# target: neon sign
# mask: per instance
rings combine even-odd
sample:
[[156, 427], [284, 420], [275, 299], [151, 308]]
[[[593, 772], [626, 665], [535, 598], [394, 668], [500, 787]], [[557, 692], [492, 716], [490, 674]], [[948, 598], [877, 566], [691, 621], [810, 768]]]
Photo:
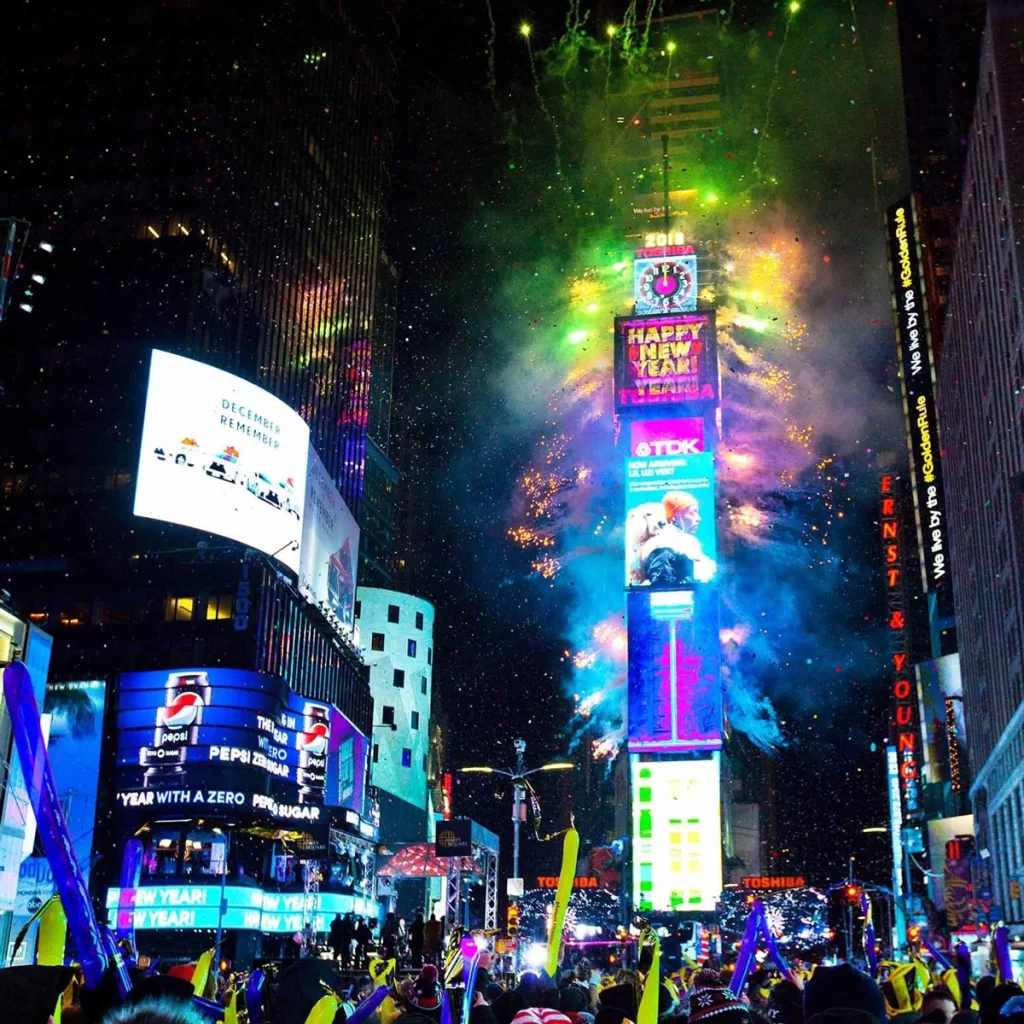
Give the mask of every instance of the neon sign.
[[913, 200], [909, 198], [887, 209], [887, 223], [897, 344], [900, 355], [904, 416], [907, 430], [918, 542], [925, 591], [941, 590], [949, 569], [944, 492], [936, 412], [935, 387], [928, 310], [926, 306], [917, 233], [915, 229], [916, 213]]
[[916, 690], [912, 680], [912, 668], [907, 630], [903, 581], [903, 556], [896, 476], [886, 473], [880, 480], [880, 518], [886, 593], [887, 625], [889, 633], [893, 675], [892, 692], [894, 707], [893, 730], [905, 821], [915, 821], [921, 817], [918, 704]]

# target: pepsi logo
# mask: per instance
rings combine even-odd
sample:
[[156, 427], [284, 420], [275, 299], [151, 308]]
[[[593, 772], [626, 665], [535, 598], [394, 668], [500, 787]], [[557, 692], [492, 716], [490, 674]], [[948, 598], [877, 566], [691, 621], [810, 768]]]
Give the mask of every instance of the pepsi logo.
[[301, 749], [313, 755], [318, 756], [326, 753], [330, 732], [328, 723], [318, 721], [302, 734], [302, 745]]
[[198, 693], [187, 691], [176, 695], [170, 704], [161, 709], [163, 714], [163, 724], [170, 728], [180, 728], [190, 726], [195, 723], [204, 704], [202, 698]]

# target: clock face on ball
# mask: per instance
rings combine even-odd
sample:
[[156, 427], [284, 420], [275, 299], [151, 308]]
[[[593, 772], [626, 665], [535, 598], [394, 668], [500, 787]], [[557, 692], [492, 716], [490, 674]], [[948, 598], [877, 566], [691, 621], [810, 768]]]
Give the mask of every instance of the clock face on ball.
[[686, 311], [696, 309], [696, 260], [694, 256], [670, 256], [636, 259], [634, 267], [634, 300], [636, 304], [636, 313], [641, 314]]

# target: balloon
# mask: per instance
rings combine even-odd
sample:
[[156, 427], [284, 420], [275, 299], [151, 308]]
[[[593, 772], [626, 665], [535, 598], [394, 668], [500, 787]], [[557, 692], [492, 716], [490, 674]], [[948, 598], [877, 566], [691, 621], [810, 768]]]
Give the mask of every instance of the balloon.
[[134, 909], [136, 893], [141, 877], [143, 854], [143, 845], [139, 839], [133, 837], [125, 845], [122, 860], [118, 905], [115, 918], [115, 936], [120, 948], [130, 947], [133, 963], [136, 956], [135, 930], [134, 923]]
[[579, 834], [573, 826], [565, 832], [561, 869], [553, 909], [547, 950], [546, 969], [548, 975], [553, 979], [557, 976], [557, 970], [560, 957], [563, 931], [574, 879], [579, 846]]
[[263, 1006], [262, 1005], [263, 989], [265, 981], [265, 975], [262, 969], [257, 969], [250, 974], [246, 989], [246, 1006], [249, 1018], [249, 1024], [261, 1024]]
[[103, 933], [96, 919], [85, 883], [75, 855], [55, 785], [40, 727], [40, 719], [29, 672], [22, 662], [13, 662], [3, 672], [3, 692], [11, 719], [16, 748], [23, 773], [30, 803], [38, 824], [38, 831], [79, 955], [86, 986], [91, 989], [100, 985], [107, 963]]
[[637, 1024], [657, 1024], [659, 1014], [660, 964], [660, 946], [656, 935], [652, 932], [650, 936], [653, 940], [653, 953], [651, 966], [646, 978], [637, 1016]]

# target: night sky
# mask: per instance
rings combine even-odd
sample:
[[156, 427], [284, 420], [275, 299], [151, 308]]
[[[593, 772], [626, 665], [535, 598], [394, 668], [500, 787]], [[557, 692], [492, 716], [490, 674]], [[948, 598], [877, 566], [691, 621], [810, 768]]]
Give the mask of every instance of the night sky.
[[[592, 639], [596, 625], [621, 623], [621, 451], [613, 447], [608, 358], [612, 315], [630, 311], [608, 267], [631, 249], [609, 207], [615, 197], [614, 174], [603, 150], [604, 99], [627, 75], [622, 57], [608, 67], [604, 25], [622, 24], [626, 5], [605, 4], [583, 24], [569, 2], [530, 6], [456, 0], [403, 7], [392, 254], [401, 271], [394, 435], [409, 526], [404, 586], [436, 603], [435, 674], [446, 720], [447, 764], [511, 763], [514, 736], [527, 739], [529, 764], [571, 752], [578, 762], [591, 754], [580, 733], [613, 735], [621, 706], [621, 659]], [[768, 323], [761, 334], [734, 326], [721, 342], [726, 468], [719, 487], [720, 557], [728, 566], [723, 588], [723, 625], [736, 630], [727, 657], [727, 712], [747, 751], [747, 799], [766, 787], [757, 747], [769, 747], [775, 770], [780, 869], [805, 872], [815, 884], [838, 878], [855, 853], [865, 877], [886, 881], [885, 840], [859, 831], [888, 821], [883, 761], [886, 702], [881, 563], [873, 510], [879, 454], [902, 443], [880, 210], [907, 190], [891, 3], [860, 3], [859, 25], [850, 24], [851, 4], [833, 0], [793, 14], [778, 4], [730, 4], [712, 56], [680, 36], [678, 62], [722, 60], [722, 131], [697, 143], [685, 183], [699, 189], [691, 236], [726, 281], [734, 262], [742, 284], [719, 285], [719, 324], [740, 313]], [[484, 781], [456, 787], [455, 808], [509, 837], [509, 798]], [[524, 474], [537, 467], [556, 482], [552, 499], [534, 521]], [[570, 802], [554, 780], [539, 787], [549, 825], [563, 828]], [[525, 874], [553, 871], [558, 852], [526, 843]], [[581, 324], [577, 299], [594, 298], [588, 338], [571, 351], [563, 339]], [[575, 696], [608, 691], [589, 721], [574, 717]], [[513, 542], [508, 531], [526, 523], [548, 547]], [[537, 87], [519, 24], [529, 22]], [[638, 58], [636, 75], [673, 73]], [[593, 647], [593, 664], [582, 670], [573, 656]], [[559, 559], [551, 573], [539, 568], [545, 557]]]

